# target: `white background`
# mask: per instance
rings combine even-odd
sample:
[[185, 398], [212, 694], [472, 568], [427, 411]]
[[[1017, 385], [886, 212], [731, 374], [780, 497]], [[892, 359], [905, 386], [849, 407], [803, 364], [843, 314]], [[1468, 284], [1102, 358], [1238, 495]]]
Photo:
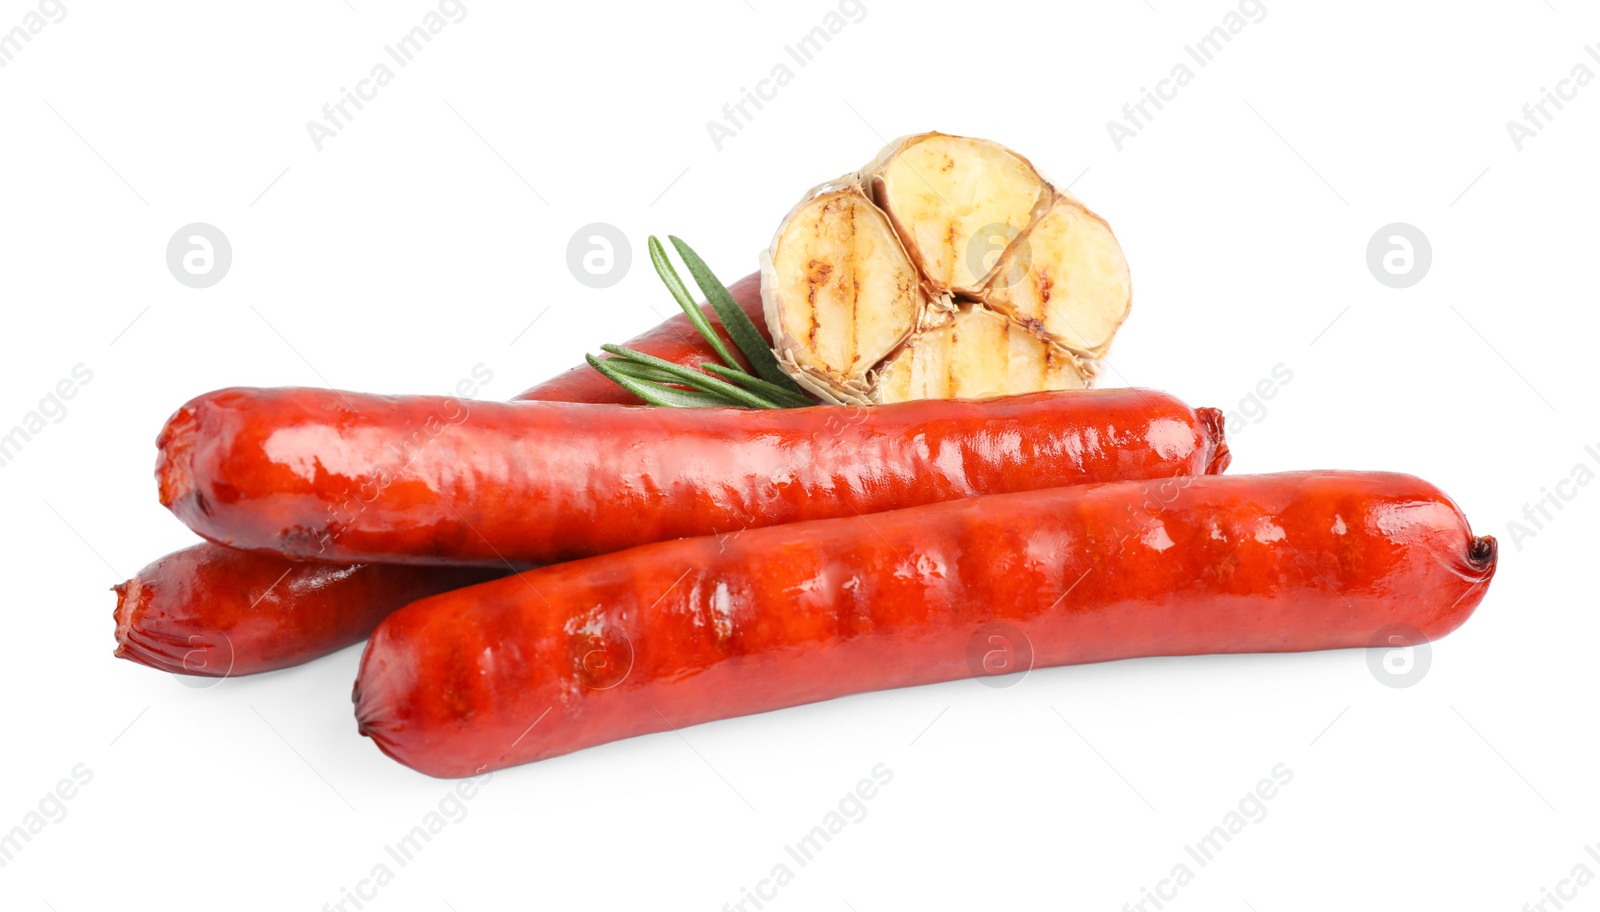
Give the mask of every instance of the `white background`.
[[[0, 71], [0, 309], [5, 319], [0, 430], [18, 421], [78, 363], [94, 372], [66, 411], [0, 470], [6, 558], [0, 830], [15, 826], [78, 763], [94, 778], [0, 873], [5, 909], [199, 908], [322, 910], [388, 860], [395, 876], [365, 907], [466, 912], [541, 908], [724, 909], [784, 860], [796, 871], [767, 909], [1123, 908], [1185, 861], [1195, 873], [1168, 909], [1523, 908], [1583, 863], [1600, 875], [1594, 724], [1595, 554], [1600, 486], [1575, 487], [1554, 520], [1513, 544], [1509, 524], [1600, 449], [1595, 390], [1596, 137], [1600, 137], [1600, 85], [1586, 86], [1519, 152], [1505, 125], [1588, 56], [1600, 15], [1573, 0], [1498, 0], [1492, 4], [1274, 2], [1119, 152], [1105, 127], [1235, 6], [1167, 0], [1037, 4], [874, 1], [803, 69], [782, 51], [838, 8], [827, 3], [521, 4], [476, 0], [319, 152], [305, 129], [435, 5], [374, 1], [71, 3]], [[866, 161], [888, 137], [928, 129], [991, 137], [1022, 151], [1113, 223], [1134, 269], [1135, 308], [1112, 353], [1110, 383], [1152, 386], [1233, 411], [1234, 473], [1326, 467], [1412, 471], [1442, 486], [1502, 548], [1501, 570], [1477, 617], [1433, 648], [1429, 673], [1407, 690], [1375, 681], [1363, 652], [1144, 660], [1035, 672], [1009, 688], [963, 682], [859, 697], [632, 740], [497, 774], [408, 867], [383, 853], [451, 790], [387, 759], [356, 733], [348, 697], [359, 648], [299, 668], [198, 689], [112, 656], [111, 584], [194, 538], [155, 502], [152, 437], [179, 403], [221, 385], [317, 385], [443, 394], [481, 362], [495, 375], [481, 395], [501, 399], [657, 322], [672, 306], [643, 258], [646, 234], [681, 234], [729, 281], [754, 269], [756, 253], [804, 189]], [[178, 284], [163, 260], [168, 238], [191, 221], [218, 225], [233, 243], [232, 271], [205, 291]], [[589, 222], [616, 224], [633, 242], [633, 269], [606, 291], [580, 286], [565, 266], [568, 239]], [[1392, 221], [1416, 225], [1432, 241], [1432, 268], [1414, 288], [1388, 289], [1366, 267], [1368, 238]], [[800, 869], [783, 853], [880, 762], [895, 778], [814, 861]], [[1183, 853], [1280, 762], [1294, 779], [1208, 867]], [[705, 124], [783, 61], [795, 78], [719, 151]], [[1293, 376], [1258, 407], [1244, 400], [1281, 363]], [[0, 31], [21, 23], [37, 3], [3, 0]], [[1599, 882], [1581, 888], [1571, 908], [1600, 908]]]

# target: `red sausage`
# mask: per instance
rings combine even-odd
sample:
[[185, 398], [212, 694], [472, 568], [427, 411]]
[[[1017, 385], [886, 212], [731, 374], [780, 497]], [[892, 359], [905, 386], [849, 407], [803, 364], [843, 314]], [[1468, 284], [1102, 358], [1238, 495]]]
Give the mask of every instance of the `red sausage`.
[[985, 654], [1007, 642], [1018, 667], [1066, 665], [1139, 656], [1296, 651], [1369, 646], [1393, 624], [1435, 640], [1462, 624], [1482, 598], [1495, 569], [1496, 542], [1473, 535], [1457, 507], [1432, 485], [1404, 474], [1317, 472], [1261, 476], [1199, 477], [1163, 493], [1157, 483], [1123, 482], [975, 498], [884, 513], [751, 530], [732, 537], [671, 541], [530, 572], [421, 600], [380, 623], [363, 656], [354, 697], [360, 730], [398, 761], [432, 776], [453, 777], [524, 763], [627, 737], [867, 691], [949, 680], [981, 673]]
[[293, 564], [275, 556], [251, 554], [204, 543], [166, 556], [116, 587], [117, 656], [173, 673], [220, 677], [284, 668], [363, 639], [383, 617], [411, 601], [499, 576], [497, 572], [480, 568], [315, 565]]
[[679, 537], [885, 510], [964, 497], [1125, 478], [1166, 478], [1221, 470], [1227, 458], [1217, 410], [1195, 410], [1162, 393], [1134, 389], [1040, 393], [983, 400], [924, 400], [867, 408], [827, 406], [781, 410], [636, 408], [572, 403], [481, 403], [438, 397], [388, 397], [314, 389], [230, 389], [207, 394], [182, 407], [158, 437], [160, 501], [203, 537], [234, 547], [314, 560], [505, 565], [551, 563]]
[[[471, 569], [307, 563], [205, 543], [160, 558], [117, 587], [116, 655], [163, 671], [221, 677], [262, 672], [310, 661], [364, 639], [382, 617], [412, 600], [484, 579], [484, 571]], [[716, 354], [682, 313], [626, 343], [631, 348], [690, 367], [716, 360]], [[638, 399], [584, 364], [523, 392], [517, 399], [584, 402], [641, 403]], [[761, 307], [759, 274], [752, 274], [728, 287], [731, 294], [763, 334], [767, 330]], [[735, 353], [709, 305], [702, 307]]]

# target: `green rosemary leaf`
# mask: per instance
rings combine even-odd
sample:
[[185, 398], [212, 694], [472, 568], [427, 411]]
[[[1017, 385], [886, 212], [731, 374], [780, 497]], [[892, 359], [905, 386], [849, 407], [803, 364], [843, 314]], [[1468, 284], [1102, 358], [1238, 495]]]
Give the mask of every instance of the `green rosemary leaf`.
[[743, 372], [735, 371], [713, 363], [707, 362], [700, 365], [702, 369], [716, 376], [739, 385], [756, 393], [767, 397], [782, 407], [809, 407], [818, 403], [785, 388]]
[[683, 311], [724, 362], [731, 368], [740, 369], [741, 365], [728, 349], [712, 327], [700, 307], [689, 294], [684, 284], [669, 260], [661, 243], [655, 236], [649, 236], [647, 245], [652, 265]]
[[590, 365], [606, 377], [652, 405], [672, 407], [720, 407], [783, 408], [806, 407], [817, 403], [778, 367], [777, 359], [757, 328], [698, 254], [678, 237], [668, 235], [725, 330], [756, 373], [747, 372], [691, 296], [657, 236], [650, 236], [647, 244], [652, 265], [686, 316], [724, 364], [702, 363], [703, 372], [619, 346], [609, 345], [600, 347], [613, 358], [586, 357]]
[[692, 391], [674, 389], [645, 381], [636, 380], [620, 372], [603, 360], [591, 355], [586, 355], [587, 362], [596, 370], [628, 391], [651, 405], [682, 408], [701, 408], [726, 407], [730, 404], [723, 398]]
[[796, 394], [804, 395], [801, 389], [779, 366], [776, 357], [755, 325], [699, 255], [685, 241], [669, 234], [669, 238], [701, 290], [713, 307], [724, 327], [761, 379]]
[[615, 357], [607, 360], [608, 366], [633, 379], [655, 383], [668, 384], [682, 384], [681, 380], [669, 373], [648, 365], [633, 361], [625, 357]]
[[602, 351], [655, 369], [671, 375], [675, 382], [690, 386], [702, 392], [734, 400], [731, 404], [760, 408], [779, 408], [776, 402], [715, 377], [665, 360], [616, 345], [603, 345]]

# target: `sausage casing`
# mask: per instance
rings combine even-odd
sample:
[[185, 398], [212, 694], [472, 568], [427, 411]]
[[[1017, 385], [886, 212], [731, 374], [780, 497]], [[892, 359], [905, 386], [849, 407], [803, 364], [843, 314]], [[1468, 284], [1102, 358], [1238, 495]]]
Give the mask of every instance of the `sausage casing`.
[[1481, 600], [1495, 569], [1496, 545], [1491, 537], [1474, 538], [1457, 506], [1433, 486], [1409, 475], [1312, 471], [1260, 476], [1190, 478], [1181, 484], [1122, 482], [974, 498], [871, 515], [755, 529], [733, 536], [684, 539], [532, 571], [425, 599], [387, 617], [367, 644], [354, 694], [360, 730], [398, 761], [428, 774], [450, 778], [541, 759], [622, 738], [873, 690], [949, 680], [984, 673], [980, 660], [999, 638], [1036, 667], [1143, 656], [1294, 651], [1373, 646], [1386, 629], [1435, 640], [1461, 624]]

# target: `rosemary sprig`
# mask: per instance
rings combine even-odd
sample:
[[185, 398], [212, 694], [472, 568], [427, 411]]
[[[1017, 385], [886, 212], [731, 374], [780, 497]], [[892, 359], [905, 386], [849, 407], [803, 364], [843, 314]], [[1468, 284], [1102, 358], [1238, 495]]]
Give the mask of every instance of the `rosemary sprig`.
[[684, 408], [731, 407], [756, 408], [795, 408], [817, 404], [782, 369], [757, 328], [695, 251], [676, 236], [668, 236], [724, 328], [755, 373], [750, 373], [729, 349], [688, 291], [659, 240], [651, 235], [647, 247], [656, 272], [697, 331], [705, 338], [723, 364], [702, 363], [700, 371], [617, 345], [602, 345], [601, 350], [613, 357], [585, 356], [594, 369], [651, 405]]
[[698, 254], [678, 237], [669, 235], [670, 240], [728, 332], [762, 380], [798, 395], [802, 394], [801, 388], [779, 367], [776, 357], [745, 313], [737, 304], [722, 282], [716, 277]]
[[622, 359], [599, 359], [592, 355], [585, 355], [590, 366], [623, 388], [651, 405], [682, 408], [700, 408], [723, 407], [729, 404], [724, 398], [703, 393], [685, 390], [653, 382], [637, 380], [618, 370], [612, 363]]
[[698, 331], [703, 335], [729, 368], [741, 369], [739, 361], [731, 355], [719, 336], [715, 333], [706, 317], [687, 290], [667, 256], [657, 237], [649, 236], [647, 245], [652, 264], [671, 294]]
[[700, 365], [702, 370], [742, 386], [773, 401], [781, 407], [806, 407], [817, 403], [792, 390], [746, 373], [729, 369], [720, 365], [707, 362]]
[[724, 380], [668, 361], [617, 345], [602, 345], [602, 351], [624, 359], [631, 364], [646, 367], [671, 379], [666, 382], [684, 385], [704, 393], [735, 400], [752, 408], [778, 408], [776, 403]]

